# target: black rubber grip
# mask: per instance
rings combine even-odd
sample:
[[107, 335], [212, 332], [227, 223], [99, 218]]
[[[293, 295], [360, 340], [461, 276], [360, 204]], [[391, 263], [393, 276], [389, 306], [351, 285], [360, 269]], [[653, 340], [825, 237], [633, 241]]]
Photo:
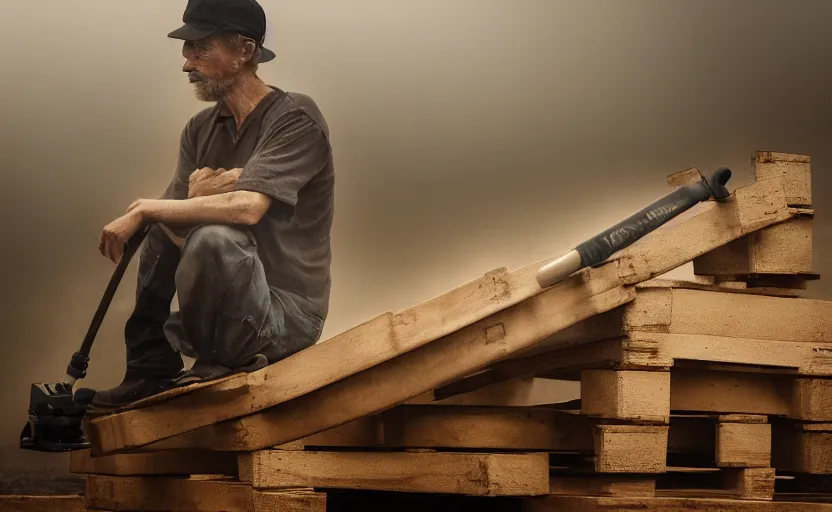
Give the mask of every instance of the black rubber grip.
[[107, 310], [130, 261], [132, 257], [143, 241], [149, 230], [150, 226], [146, 225], [130, 238], [126, 244], [123, 255], [116, 268], [110, 280], [89, 327], [78, 353], [84, 357], [88, 357], [93, 343]]
[[617, 251], [622, 250], [696, 204], [706, 200], [712, 196], [719, 200], [727, 198], [729, 194], [725, 186], [731, 175], [731, 171], [723, 167], [714, 172], [710, 180], [702, 178], [698, 183], [682, 186], [621, 222], [579, 245], [575, 249], [580, 255], [582, 268], [596, 265], [604, 261]]

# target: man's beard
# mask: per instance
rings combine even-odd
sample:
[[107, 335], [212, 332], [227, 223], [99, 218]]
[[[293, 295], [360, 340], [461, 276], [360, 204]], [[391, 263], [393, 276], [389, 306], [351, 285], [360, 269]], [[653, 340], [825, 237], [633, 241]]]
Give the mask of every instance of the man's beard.
[[195, 72], [191, 75], [198, 80], [193, 83], [195, 95], [199, 100], [209, 102], [220, 101], [226, 96], [233, 86], [236, 77], [234, 75], [215, 78], [209, 78], [201, 74]]

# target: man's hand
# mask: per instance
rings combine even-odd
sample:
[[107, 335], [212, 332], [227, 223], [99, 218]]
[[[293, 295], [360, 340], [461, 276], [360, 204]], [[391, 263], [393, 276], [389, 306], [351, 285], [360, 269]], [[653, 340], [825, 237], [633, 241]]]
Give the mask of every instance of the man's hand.
[[130, 210], [125, 214], [104, 227], [100, 237], [99, 250], [101, 254], [107, 257], [116, 264], [120, 261], [123, 255], [126, 244], [129, 240], [144, 224], [144, 219], [142, 214], [139, 209], [131, 206]]
[[215, 171], [209, 168], [203, 168], [193, 172], [189, 178], [189, 191], [188, 198], [201, 197], [229, 192], [233, 191], [233, 188], [243, 169], [237, 168], [226, 171], [223, 167]]

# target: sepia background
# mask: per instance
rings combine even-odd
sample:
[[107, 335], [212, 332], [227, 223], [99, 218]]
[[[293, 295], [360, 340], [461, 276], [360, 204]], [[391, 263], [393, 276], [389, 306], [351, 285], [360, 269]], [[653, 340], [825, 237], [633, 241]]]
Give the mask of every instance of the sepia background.
[[[332, 302], [324, 339], [385, 311], [409, 307], [500, 266], [515, 268], [559, 254], [669, 191], [665, 175], [694, 165], [705, 171], [726, 164], [736, 171], [730, 188], [750, 184], [749, 156], [758, 149], [811, 155], [813, 161], [815, 209], [815, 267], [820, 274], [832, 274], [832, 113], [831, 2], [819, 0], [437, 0], [262, 0], [270, 21], [267, 44], [278, 56], [259, 73], [270, 84], [313, 96], [330, 123], [337, 169]], [[137, 198], [158, 196], [173, 172], [180, 130], [191, 115], [208, 105], [196, 101], [181, 67], [180, 43], [165, 36], [180, 24], [186, 0], [33, 0], [25, 2], [0, 1], [0, 90], [3, 242], [2, 279], [3, 370], [0, 379], [0, 471], [65, 471], [67, 457], [19, 452], [18, 437], [26, 418], [30, 383], [61, 379], [70, 355], [78, 348], [114, 266], [96, 251], [100, 229]], [[87, 386], [111, 386], [120, 381], [124, 367], [123, 324], [133, 305], [135, 261], [122, 282], [93, 350]], [[813, 283], [809, 296], [832, 299], [832, 280]]]

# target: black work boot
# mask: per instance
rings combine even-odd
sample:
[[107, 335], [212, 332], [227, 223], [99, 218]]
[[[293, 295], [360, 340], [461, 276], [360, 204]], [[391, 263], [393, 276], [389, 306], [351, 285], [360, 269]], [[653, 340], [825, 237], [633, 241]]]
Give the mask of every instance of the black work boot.
[[171, 377], [143, 376], [128, 374], [118, 386], [104, 390], [78, 390], [75, 396], [89, 396], [87, 405], [88, 409], [103, 410], [115, 410], [140, 400], [159, 394], [172, 388], [172, 382]]

